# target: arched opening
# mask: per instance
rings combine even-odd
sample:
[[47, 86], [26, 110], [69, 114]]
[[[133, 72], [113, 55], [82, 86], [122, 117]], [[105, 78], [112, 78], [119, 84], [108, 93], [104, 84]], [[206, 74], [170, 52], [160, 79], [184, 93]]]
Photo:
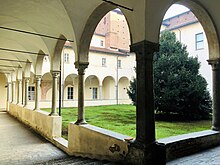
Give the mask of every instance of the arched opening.
[[102, 91], [103, 95], [103, 99], [108, 100], [112, 100], [116, 98], [116, 94], [115, 83], [115, 79], [113, 77], [109, 76], [105, 78], [104, 79], [102, 83], [103, 85]]
[[129, 83], [129, 79], [126, 77], [121, 77], [119, 80], [118, 86], [119, 90], [118, 89], [119, 95], [119, 103], [122, 104], [130, 104], [131, 102], [127, 93], [127, 90], [130, 84]]
[[[179, 1], [170, 8], [167, 13], [174, 13], [174, 10], [180, 10], [181, 7], [184, 10], [181, 12], [171, 16], [166, 16], [162, 23], [161, 31], [167, 30], [175, 33], [177, 40], [181, 42], [182, 44], [186, 45], [189, 56], [193, 58], [197, 58], [199, 62], [201, 67], [200, 66], [199, 72], [206, 80], [208, 84], [208, 89], [212, 95], [212, 75], [211, 68], [208, 64], [207, 60], [215, 58], [212, 53], [220, 51], [216, 45], [218, 42], [217, 36], [214, 25], [209, 16], [207, 12], [200, 6], [194, 2], [186, 0], [188, 1]], [[191, 122], [187, 129], [188, 122], [181, 123], [184, 125], [181, 129], [180, 134], [210, 129], [211, 125], [210, 120], [205, 121], [199, 121]], [[164, 123], [163, 124], [157, 123], [157, 136], [162, 136], [163, 130], [159, 128], [164, 126], [169, 128], [168, 124]], [[176, 135], [177, 130], [174, 132], [171, 131], [171, 134], [165, 136], [172, 136]], [[210, 33], [210, 29], [212, 29], [214, 33]], [[190, 88], [188, 85], [184, 88]], [[176, 128], [171, 127], [172, 130]], [[181, 81], [179, 85], [181, 87]], [[175, 124], [181, 124], [180, 122]]]
[[52, 81], [52, 77], [50, 73], [48, 73], [50, 72], [46, 73], [42, 76], [41, 85], [41, 100], [44, 101], [51, 101], [52, 95], [52, 89], [51, 91], [52, 86], [51, 81]]
[[100, 93], [99, 88], [100, 85], [98, 77], [94, 75], [92, 75], [88, 76], [85, 80], [85, 100], [95, 100], [99, 99], [100, 95], [98, 94]]
[[[64, 86], [64, 91], [63, 95], [64, 97], [64, 101], [70, 101], [77, 100], [78, 92], [78, 78], [76, 74], [72, 74], [68, 75], [65, 79]], [[69, 105], [65, 104], [64, 108], [65, 107], [69, 107]]]

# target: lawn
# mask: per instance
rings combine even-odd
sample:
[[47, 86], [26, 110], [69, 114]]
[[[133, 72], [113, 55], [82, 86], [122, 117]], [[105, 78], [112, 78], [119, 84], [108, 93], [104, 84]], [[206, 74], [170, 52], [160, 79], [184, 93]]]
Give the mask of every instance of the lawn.
[[[133, 137], [135, 137], [135, 128], [136, 130], [135, 121], [135, 106], [129, 105], [113, 105], [109, 106], [103, 106], [89, 107], [85, 107], [86, 115], [86, 120], [89, 124], [93, 125], [107, 129]], [[174, 122], [156, 121], [156, 138], [158, 139], [187, 133], [200, 131], [210, 129], [211, 125], [211, 121], [210, 120], [207, 120], [203, 121], [180, 122]], [[66, 139], [68, 123], [76, 121], [77, 117], [77, 108], [63, 108], [62, 110], [63, 124], [63, 135]], [[45, 109], [43, 110], [49, 111], [49, 109]]]

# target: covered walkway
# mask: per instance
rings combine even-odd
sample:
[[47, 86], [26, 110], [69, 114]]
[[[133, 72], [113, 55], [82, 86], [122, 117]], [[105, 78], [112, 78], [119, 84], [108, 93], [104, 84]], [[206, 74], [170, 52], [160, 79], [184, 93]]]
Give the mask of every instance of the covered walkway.
[[62, 159], [68, 157], [68, 155], [37, 134], [25, 126], [5, 112], [0, 112], [0, 133], [1, 137], [0, 150], [1, 148], [0, 157], [0, 164], [4, 165], [8, 164], [19, 165], [23, 165], [27, 164], [28, 165], [38, 163], [46, 162], [50, 160], [58, 159]]

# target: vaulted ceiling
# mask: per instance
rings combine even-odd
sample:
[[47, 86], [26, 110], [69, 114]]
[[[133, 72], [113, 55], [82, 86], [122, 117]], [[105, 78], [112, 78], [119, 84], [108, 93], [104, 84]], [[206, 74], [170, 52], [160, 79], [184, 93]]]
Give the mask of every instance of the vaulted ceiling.
[[[11, 65], [16, 66], [20, 65], [23, 69], [27, 63], [20, 61], [30, 61], [34, 69], [37, 62], [37, 55], [28, 53], [18, 53], [1, 49], [8, 49], [24, 51], [37, 53], [39, 52], [47, 54], [51, 57], [53, 57], [57, 45], [58, 39], [54, 39], [37, 35], [29, 34], [7, 29], [4, 28], [9, 28], [39, 34], [70, 40], [74, 50], [79, 55], [87, 52], [88, 44], [89, 43], [96, 26], [100, 19], [110, 10], [119, 7], [126, 17], [130, 28], [132, 43], [135, 43], [143, 40], [147, 40], [153, 42], [158, 42], [160, 25], [166, 11], [173, 3], [178, 2], [190, 7], [195, 11], [197, 15], [202, 17], [203, 13], [195, 7], [193, 8], [193, 2], [197, 4], [206, 11], [211, 20], [213, 21], [216, 32], [213, 32], [217, 39], [219, 38], [220, 24], [220, 5], [219, 0], [183, 0], [179, 1], [167, 0], [112, 0], [110, 1], [119, 5], [111, 4], [102, 0], [18, 0], [14, 1], [8, 0], [0, 0], [0, 66], [5, 65], [9, 66]], [[2, 59], [6, 59], [17, 60], [19, 61], [3, 61]], [[4, 72], [5, 68], [0, 68], [0, 72]]]

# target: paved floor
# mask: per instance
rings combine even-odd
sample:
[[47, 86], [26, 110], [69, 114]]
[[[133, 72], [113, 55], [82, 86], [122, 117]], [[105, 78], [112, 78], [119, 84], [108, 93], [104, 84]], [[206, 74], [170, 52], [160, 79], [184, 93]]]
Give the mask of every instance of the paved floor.
[[29, 165], [44, 162], [55, 159], [59, 159], [67, 157], [67, 155], [63, 152], [44, 139], [28, 128], [13, 118], [5, 112], [0, 112], [0, 165]]
[[209, 149], [199, 153], [184, 157], [177, 159], [173, 161], [167, 163], [167, 165], [220, 165], [220, 147], [214, 147], [216, 148]]

